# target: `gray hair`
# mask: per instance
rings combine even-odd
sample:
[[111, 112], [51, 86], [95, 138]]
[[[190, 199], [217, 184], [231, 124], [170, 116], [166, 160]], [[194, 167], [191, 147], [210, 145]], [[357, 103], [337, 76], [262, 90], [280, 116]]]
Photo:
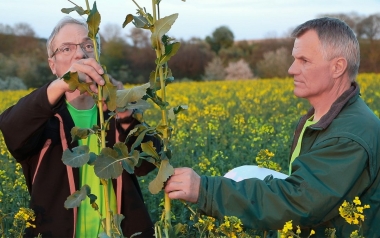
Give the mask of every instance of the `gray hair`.
[[[46, 43], [47, 52], [49, 57], [53, 54], [54, 50], [53, 48], [52, 50], [52, 43], [54, 39], [61, 29], [65, 26], [69, 24], [75, 24], [80, 25], [87, 29], [88, 29], [88, 26], [85, 20], [81, 19], [75, 19], [70, 16], [66, 16], [60, 20], [54, 28]], [[96, 38], [98, 49], [99, 55], [100, 53], [100, 37], [98, 33], [96, 36]]]
[[356, 77], [358, 73], [360, 62], [360, 49], [358, 41], [352, 29], [344, 22], [338, 19], [334, 18], [325, 17], [321, 18], [310, 20], [300, 25], [294, 29], [292, 33], [292, 37], [298, 37], [305, 33], [306, 31], [311, 30], [315, 30], [321, 43], [322, 49], [322, 54], [326, 60], [330, 60], [337, 57], [344, 57], [347, 61], [347, 69], [350, 80], [354, 82]]

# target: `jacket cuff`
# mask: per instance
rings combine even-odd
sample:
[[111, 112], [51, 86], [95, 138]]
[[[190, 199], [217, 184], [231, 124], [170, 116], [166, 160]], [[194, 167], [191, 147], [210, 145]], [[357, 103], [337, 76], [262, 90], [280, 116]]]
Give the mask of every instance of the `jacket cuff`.
[[210, 177], [202, 175], [201, 178], [199, 190], [199, 192], [197, 204], [198, 208], [202, 211], [206, 211], [207, 205], [207, 197], [208, 185]]

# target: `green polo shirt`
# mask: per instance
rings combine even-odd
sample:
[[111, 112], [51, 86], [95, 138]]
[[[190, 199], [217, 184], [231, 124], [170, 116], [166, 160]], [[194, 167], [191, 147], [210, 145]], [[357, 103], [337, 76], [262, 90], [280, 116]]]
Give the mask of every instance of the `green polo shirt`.
[[304, 132], [307, 127], [316, 123], [317, 123], [317, 121], [313, 121], [314, 116], [311, 116], [305, 123], [298, 139], [297, 144], [292, 154], [290, 163], [289, 168], [289, 176], [291, 173], [291, 166], [296, 157], [298, 157], [300, 152], [302, 141], [303, 136]]
[[[76, 230], [76, 238], [89, 237], [98, 237], [99, 233], [103, 232], [100, 222], [100, 218], [99, 213], [92, 208], [88, 196], [81, 204], [78, 211]], [[91, 193], [97, 196], [96, 202], [99, 207], [99, 211], [103, 216], [104, 219], [106, 215], [105, 206], [103, 203], [104, 197], [103, 185], [101, 185], [100, 180], [94, 173], [94, 167], [87, 164], [79, 168], [80, 187], [86, 184], [90, 186], [91, 190]], [[98, 111], [95, 104], [91, 109], [85, 110], [78, 110], [66, 101], [67, 107], [76, 127], [83, 128], [91, 128], [97, 124], [97, 119]], [[92, 135], [85, 139], [79, 140], [79, 145], [88, 145], [92, 153], [99, 154], [100, 150], [96, 135]], [[110, 183], [108, 187], [111, 197], [110, 201], [111, 209], [116, 215], [116, 201], [115, 194], [113, 190], [112, 183]]]

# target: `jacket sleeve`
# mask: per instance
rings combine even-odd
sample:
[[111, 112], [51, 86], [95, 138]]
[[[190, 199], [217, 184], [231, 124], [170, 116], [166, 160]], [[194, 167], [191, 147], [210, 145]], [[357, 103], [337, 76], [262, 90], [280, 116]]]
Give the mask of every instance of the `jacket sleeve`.
[[56, 108], [50, 105], [47, 98], [47, 90], [48, 84], [32, 92], [28, 95], [20, 99], [17, 103], [6, 110], [0, 115], [0, 128], [3, 134], [8, 149], [17, 161], [25, 160], [29, 156], [39, 151], [42, 146], [43, 141], [41, 139], [43, 135], [43, 129], [46, 122], [50, 118], [55, 114]]
[[366, 150], [353, 140], [346, 138], [332, 138], [321, 143], [307, 153], [300, 156], [293, 162], [293, 173], [286, 180], [278, 179], [261, 180], [254, 178], [237, 182], [221, 177], [210, 177], [202, 176], [198, 205], [199, 209], [206, 214], [221, 219], [225, 216], [238, 216], [246, 228], [265, 230], [272, 229], [281, 229], [286, 222], [291, 220], [302, 227], [312, 227], [329, 220], [339, 215], [338, 209], [344, 200], [352, 199], [356, 196], [360, 196], [370, 184], [370, 177], [368, 169], [368, 156]]

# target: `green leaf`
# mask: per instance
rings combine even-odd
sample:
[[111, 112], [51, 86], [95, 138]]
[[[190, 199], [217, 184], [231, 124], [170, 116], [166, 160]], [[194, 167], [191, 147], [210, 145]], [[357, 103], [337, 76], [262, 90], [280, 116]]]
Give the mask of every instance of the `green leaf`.
[[94, 169], [95, 173], [99, 178], [106, 179], [116, 178], [120, 176], [122, 173], [123, 168], [118, 159], [118, 152], [110, 148], [106, 147], [107, 148], [103, 148], [100, 154], [94, 164]]
[[61, 11], [63, 13], [69, 14], [70, 13], [73, 11], [75, 11], [80, 15], [88, 14], [88, 11], [83, 9], [83, 8], [79, 6], [76, 6], [72, 8], [62, 8]]
[[128, 14], [125, 19], [125, 20], [122, 25], [123, 28], [128, 24], [134, 19], [134, 16], [132, 14]]
[[175, 119], [174, 109], [172, 108], [171, 107], [168, 111], [168, 119], [172, 121], [176, 120]]
[[133, 150], [140, 145], [145, 136], [145, 134], [151, 130], [151, 128], [149, 128], [145, 129], [146, 130], [140, 132], [137, 137], [135, 141], [132, 145], [131, 147], [131, 151]]
[[82, 139], [85, 139], [93, 133], [92, 131], [86, 128], [81, 128], [74, 126], [71, 130], [72, 142]]
[[152, 194], [156, 194], [160, 192], [162, 189], [164, 185], [164, 184], [170, 176], [174, 174], [174, 169], [171, 165], [168, 160], [162, 160], [160, 166], [159, 171], [155, 179], [149, 183], [149, 190]]
[[133, 16], [134, 22], [133, 20], [133, 24], [134, 24], [136, 28], [147, 28], [149, 23], [148, 24], [148, 20], [145, 17], [141, 16]]
[[143, 114], [141, 110], [136, 110], [133, 115], [133, 117], [141, 123], [145, 121], [144, 120]]
[[95, 153], [91, 152], [89, 154], [90, 157], [88, 162], [86, 163], [89, 165], [93, 165], [97, 158], [97, 155]]
[[88, 185], [84, 185], [79, 191], [77, 191], [68, 197], [64, 203], [64, 207], [67, 209], [77, 207], [81, 206], [80, 205], [81, 201], [83, 201], [91, 191], [90, 187]]
[[181, 112], [181, 111], [188, 110], [188, 105], [181, 105], [179, 106], [178, 106], [174, 108], [173, 107], [174, 113], [175, 114], [177, 114]]
[[78, 167], [82, 166], [88, 162], [90, 158], [89, 151], [89, 147], [86, 145], [81, 145], [83, 146], [79, 146], [72, 149], [72, 152], [70, 149], [66, 149], [63, 153], [62, 160], [65, 165], [68, 165], [72, 167]]
[[93, 194], [89, 194], [86, 196], [88, 196], [90, 200], [90, 204], [92, 204], [96, 202], [97, 198], [97, 196]]
[[[103, 96], [105, 100], [108, 110], [113, 111], [116, 109], [116, 94], [117, 88], [116, 86], [112, 84], [107, 73], [106, 73], [102, 75], [102, 76], [105, 81], [105, 86], [104, 84], [102, 88], [103, 90]], [[103, 68], [105, 68], [104, 66]]]
[[142, 151], [156, 159], [159, 159], [159, 155], [157, 154], [156, 149], [154, 146], [152, 141], [149, 141], [145, 143], [141, 143], [141, 147]]
[[175, 43], [165, 46], [165, 55], [162, 55], [164, 56], [160, 58], [159, 64], [162, 65], [168, 61], [169, 61], [171, 57], [175, 55], [180, 47], [180, 43], [179, 42], [175, 42]]
[[132, 156], [128, 156], [124, 158], [123, 157], [122, 165], [123, 167], [128, 173], [133, 174], [134, 172], [134, 167], [138, 164], [139, 160], [139, 152], [136, 150], [134, 150], [132, 154]]
[[118, 158], [124, 158], [129, 156], [129, 151], [127, 146], [122, 142], [118, 142], [116, 143], [115, 143], [113, 147], [114, 149], [118, 154]]
[[91, 39], [95, 39], [96, 36], [99, 30], [100, 20], [101, 22], [101, 17], [97, 9], [96, 5], [96, 1], [94, 1], [93, 7], [91, 10], [89, 15], [87, 19], [88, 28], [89, 32], [88, 35]]
[[128, 103], [123, 107], [117, 107], [116, 111], [124, 111], [129, 109], [130, 110], [137, 109], [141, 111], [145, 111], [147, 109], [151, 107], [151, 104], [143, 100], [139, 100], [137, 101]]
[[124, 215], [120, 214], [115, 214], [113, 217], [113, 222], [114, 224], [117, 228], [119, 232], [122, 231], [121, 227], [121, 223], [124, 218], [125, 218]]
[[117, 90], [117, 95], [116, 104], [118, 108], [122, 108], [129, 104], [127, 103], [135, 102], [142, 99], [142, 98], [146, 93], [147, 87], [148, 89], [150, 85], [151, 84], [147, 83], [146, 84], [138, 86], [133, 87], [129, 89], [119, 90]]
[[77, 72], [71, 72], [69, 71], [62, 76], [62, 78], [68, 85], [70, 90], [73, 91], [77, 89], [79, 90], [82, 95], [84, 92], [88, 92], [92, 95], [93, 94], [91, 90], [90, 89], [90, 85], [93, 83], [89, 83], [81, 82], [79, 79], [79, 77]]
[[155, 22], [154, 26], [154, 30], [152, 33], [151, 37], [151, 41], [153, 48], [157, 49], [159, 44], [161, 45], [162, 44], [161, 39], [161, 37], [169, 31], [171, 27], [174, 23], [177, 18], [178, 18], [178, 14], [177, 13], [160, 19]]

